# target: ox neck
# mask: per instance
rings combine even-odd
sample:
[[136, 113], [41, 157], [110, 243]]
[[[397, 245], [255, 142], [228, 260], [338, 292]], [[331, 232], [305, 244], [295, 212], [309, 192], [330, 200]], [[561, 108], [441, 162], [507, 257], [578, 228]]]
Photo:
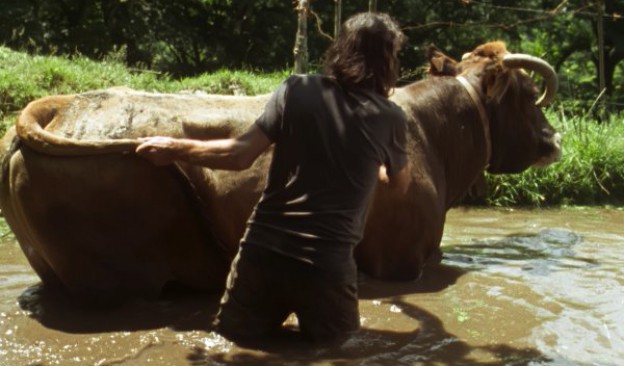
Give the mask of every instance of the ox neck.
[[486, 111], [482, 101], [479, 94], [475, 88], [470, 84], [466, 78], [460, 75], [461, 76], [456, 76], [456, 78], [468, 93], [478, 111], [483, 128], [484, 132], [484, 139], [486, 147], [486, 154], [484, 166], [488, 168], [491, 157], [491, 143], [490, 128], [489, 119]]

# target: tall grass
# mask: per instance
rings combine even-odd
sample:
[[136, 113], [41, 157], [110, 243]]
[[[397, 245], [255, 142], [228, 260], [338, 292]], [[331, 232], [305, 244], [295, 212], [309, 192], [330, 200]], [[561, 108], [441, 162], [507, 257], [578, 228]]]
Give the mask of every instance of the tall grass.
[[[481, 202], [496, 206], [536, 206], [561, 205], [624, 204], [624, 115], [614, 116], [607, 122], [598, 124], [587, 118], [575, 116], [564, 110], [547, 110], [547, 116], [551, 122], [564, 136], [562, 160], [548, 167], [541, 169], [531, 169], [523, 173], [514, 175], [487, 175], [488, 194]], [[80, 56], [71, 58], [31, 56], [0, 47], [0, 134], [13, 122], [16, 115], [28, 102], [45, 95], [78, 93], [90, 90], [122, 85], [141, 90], [162, 92], [193, 91], [220, 94], [241, 94], [252, 95], [270, 92], [287, 76], [288, 71], [269, 74], [258, 74], [247, 71], [235, 71], [225, 70], [192, 78], [175, 80], [165, 74], [160, 74], [147, 70], [135, 70], [126, 68], [120, 61], [122, 55], [112, 55], [104, 61], [96, 62]]]

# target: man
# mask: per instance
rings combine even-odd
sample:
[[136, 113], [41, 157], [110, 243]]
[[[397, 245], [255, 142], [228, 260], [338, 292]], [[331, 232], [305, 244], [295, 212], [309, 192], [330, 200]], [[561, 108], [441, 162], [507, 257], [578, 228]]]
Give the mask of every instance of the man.
[[238, 253], [233, 262], [215, 325], [222, 335], [237, 341], [252, 340], [280, 332], [282, 324], [291, 312], [296, 314], [301, 334], [308, 339], [322, 342], [343, 340], [360, 327], [358, 307], [356, 266], [353, 257], [353, 248], [361, 240], [366, 214], [373, 189], [379, 180], [403, 192], [407, 190], [408, 172], [405, 148], [406, 122], [403, 112], [387, 98], [395, 84], [398, 73], [398, 52], [405, 38], [394, 21], [385, 14], [362, 13], [352, 17], [345, 22], [338, 37], [326, 54], [324, 75], [292, 76], [279, 87], [265, 107], [263, 115], [241, 136], [229, 139], [204, 141], [158, 137], [143, 139], [136, 152], [159, 165], [181, 160], [215, 169], [246, 170], [271, 144], [275, 144], [266, 188], [250, 219]]

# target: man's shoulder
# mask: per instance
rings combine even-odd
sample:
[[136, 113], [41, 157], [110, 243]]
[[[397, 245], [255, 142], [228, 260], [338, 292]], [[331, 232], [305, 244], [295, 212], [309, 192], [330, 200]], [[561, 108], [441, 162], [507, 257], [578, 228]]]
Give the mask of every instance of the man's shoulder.
[[387, 98], [375, 93], [367, 92], [368, 101], [362, 104], [364, 112], [372, 117], [386, 118], [390, 117], [393, 119], [405, 119], [405, 114], [402, 108]]
[[312, 88], [330, 88], [338, 86], [334, 79], [323, 75], [317, 74], [294, 74], [288, 77], [287, 82], [289, 86], [302, 86]]
[[291, 102], [298, 101], [305, 104], [313, 104], [317, 103], [328, 102], [328, 98], [332, 99], [339, 102], [343, 101], [344, 97], [343, 93], [337, 83], [330, 78], [320, 75], [313, 74], [311, 75], [293, 75], [288, 78], [286, 82], [286, 91], [287, 99]]

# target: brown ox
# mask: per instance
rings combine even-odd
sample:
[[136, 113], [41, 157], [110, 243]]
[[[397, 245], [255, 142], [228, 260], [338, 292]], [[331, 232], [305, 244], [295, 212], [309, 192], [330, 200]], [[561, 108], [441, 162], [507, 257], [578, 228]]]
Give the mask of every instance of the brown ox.
[[[75, 95], [47, 97], [30, 103], [4, 138], [0, 199], [2, 210], [30, 263], [44, 283], [60, 284], [74, 294], [104, 298], [110, 295], [156, 295], [170, 280], [200, 289], [221, 289], [231, 257], [236, 251], [248, 217], [263, 188], [271, 152], [262, 155], [249, 170], [241, 172], [214, 171], [191, 165], [156, 167], [133, 153], [138, 136], [160, 135], [212, 138], [230, 136], [246, 129], [260, 113], [268, 96], [248, 97], [145, 93], [124, 89], [112, 89]], [[431, 78], [397, 89], [391, 98], [405, 110], [409, 118], [408, 151], [413, 174], [407, 196], [397, 197], [380, 184], [368, 215], [364, 239], [355, 252], [360, 270], [379, 279], [404, 280], [417, 278], [428, 261], [438, 258], [446, 211], [461, 198], [485, 169], [493, 173], [511, 173], [555, 161], [560, 153], [559, 138], [539, 108], [551, 100], [557, 87], [556, 76], [548, 64], [528, 55], [510, 55], [501, 42], [482, 45], [457, 62], [435, 50], [430, 50]], [[542, 99], [536, 102], [538, 89], [524, 69], [543, 74], [547, 87]]]

